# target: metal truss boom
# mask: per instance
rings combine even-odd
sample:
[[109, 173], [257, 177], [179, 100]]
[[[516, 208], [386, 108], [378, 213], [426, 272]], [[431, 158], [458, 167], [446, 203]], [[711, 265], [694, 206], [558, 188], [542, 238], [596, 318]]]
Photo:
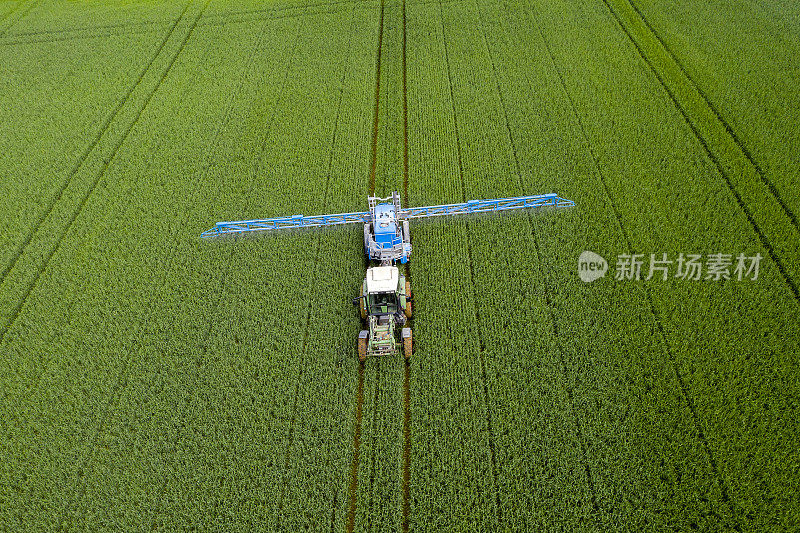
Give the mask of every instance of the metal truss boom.
[[[396, 215], [397, 220], [453, 215], [521, 209], [525, 208], [554, 207], [558, 208], [574, 206], [574, 202], [560, 197], [555, 193], [542, 195], [483, 200], [471, 200], [463, 203], [409, 208], [402, 209]], [[293, 228], [305, 228], [353, 224], [362, 224], [370, 222], [372, 218], [371, 211], [307, 216], [297, 215], [273, 218], [223, 222], [216, 223], [214, 227], [202, 233], [200, 237], [207, 238], [223, 235]]]

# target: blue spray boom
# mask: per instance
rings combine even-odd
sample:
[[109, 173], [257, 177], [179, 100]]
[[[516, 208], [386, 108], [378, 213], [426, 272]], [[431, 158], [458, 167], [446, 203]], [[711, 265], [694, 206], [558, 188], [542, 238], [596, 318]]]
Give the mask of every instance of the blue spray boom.
[[214, 227], [202, 233], [201, 238], [209, 238], [224, 235], [292, 228], [306, 228], [352, 224], [364, 224], [364, 251], [370, 259], [386, 263], [391, 263], [398, 260], [405, 264], [410, 258], [411, 248], [409, 226], [409, 219], [543, 207], [573, 207], [575, 202], [560, 197], [555, 194], [484, 200], [471, 200], [463, 203], [421, 207], [401, 208], [399, 193], [395, 192], [389, 198], [369, 197], [369, 211], [348, 213], [309, 216], [297, 215], [273, 218], [223, 222], [216, 223]]

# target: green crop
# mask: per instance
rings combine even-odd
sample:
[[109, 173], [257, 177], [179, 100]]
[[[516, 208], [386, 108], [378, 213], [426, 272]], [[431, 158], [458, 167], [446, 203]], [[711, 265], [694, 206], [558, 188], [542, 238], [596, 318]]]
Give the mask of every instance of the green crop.
[[[69, 3], [23, 0], [0, 6], [0, 530], [405, 530], [795, 530], [798, 524], [798, 254], [796, 138], [794, 12], [787, 3], [608, 0], [261, 2], [238, 0]], [[218, 220], [362, 211], [369, 193], [385, 196], [395, 190], [412, 206], [554, 192], [577, 203], [566, 210], [412, 221], [413, 356], [356, 361], [356, 338], [363, 325], [350, 300], [359, 293], [365, 267], [359, 226], [204, 241], [198, 235]], [[740, 253], [764, 256], [756, 281], [615, 280], [611, 273], [589, 284], [579, 280], [575, 263], [585, 249], [602, 255], [612, 266], [619, 254]]]

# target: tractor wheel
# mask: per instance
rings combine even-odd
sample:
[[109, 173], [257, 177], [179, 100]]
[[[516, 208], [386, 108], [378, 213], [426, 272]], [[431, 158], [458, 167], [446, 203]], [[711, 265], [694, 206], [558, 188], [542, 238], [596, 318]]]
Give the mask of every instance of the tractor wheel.
[[365, 362], [367, 356], [368, 342], [368, 337], [359, 337], [358, 342], [358, 356], [361, 363]]
[[411, 294], [411, 287], [410, 282], [407, 281], [405, 285], [406, 302], [406, 306], [404, 312], [407, 318], [412, 318], [412, 304], [410, 300]]
[[360, 302], [360, 315], [362, 320], [364, 320], [367, 318], [366, 301], [363, 297]]
[[405, 359], [408, 360], [411, 358], [413, 346], [412, 333], [410, 328], [403, 328], [408, 330], [408, 335], [403, 337], [403, 351]]

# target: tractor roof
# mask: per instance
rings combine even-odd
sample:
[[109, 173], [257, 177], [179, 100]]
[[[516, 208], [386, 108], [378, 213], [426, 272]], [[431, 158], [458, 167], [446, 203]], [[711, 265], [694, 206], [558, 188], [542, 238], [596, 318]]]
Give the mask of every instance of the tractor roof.
[[369, 268], [366, 275], [367, 289], [367, 293], [388, 292], [394, 292], [398, 289], [399, 273], [398, 268], [393, 266], [382, 266]]

